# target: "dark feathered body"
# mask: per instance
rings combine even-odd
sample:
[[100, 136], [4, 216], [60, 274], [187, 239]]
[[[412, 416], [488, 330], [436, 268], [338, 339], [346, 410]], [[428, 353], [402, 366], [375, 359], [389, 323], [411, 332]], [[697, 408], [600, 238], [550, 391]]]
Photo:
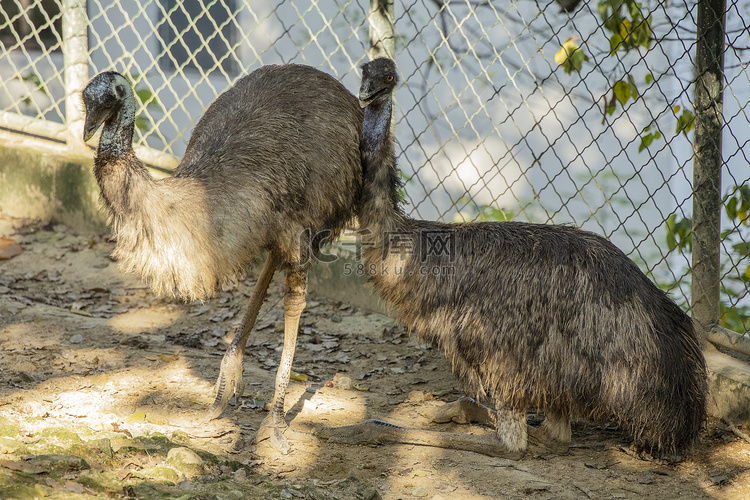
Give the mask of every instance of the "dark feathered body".
[[[630, 428], [638, 442], [651, 446], [658, 453], [672, 454], [691, 446], [705, 420], [707, 383], [705, 362], [690, 318], [642, 273], [624, 253], [602, 237], [573, 227], [512, 222], [447, 224], [409, 219], [402, 214], [397, 201], [398, 182], [390, 130], [390, 94], [383, 100], [382, 93], [366, 109], [362, 145], [364, 178], [361, 218], [363, 254], [373, 287], [396, 311], [400, 320], [417, 334], [420, 340], [432, 342], [445, 353], [456, 375], [470, 394], [479, 397], [490, 395], [495, 402], [524, 413], [531, 404], [544, 409], [548, 414], [613, 419]], [[396, 71], [386, 60], [374, 60], [362, 80], [377, 80], [380, 72]]]
[[[154, 180], [131, 150], [133, 110], [123, 105], [107, 118], [93, 169], [110, 213], [117, 242], [114, 254], [126, 270], [138, 273], [158, 292], [202, 299], [212, 294], [224, 281], [232, 279], [265, 249], [276, 248], [283, 262], [296, 262], [300, 255], [300, 235], [307, 229], [312, 235], [328, 228], [334, 237], [352, 217], [361, 186], [361, 168], [358, 148], [363, 114], [354, 96], [332, 77], [305, 65], [265, 66], [242, 79], [212, 103], [194, 129], [183, 159], [173, 177]], [[101, 89], [120, 76], [113, 73], [98, 76], [83, 93], [89, 115], [98, 111], [91, 101], [106, 109], [106, 103], [96, 101]], [[133, 93], [123, 79], [123, 94]]]

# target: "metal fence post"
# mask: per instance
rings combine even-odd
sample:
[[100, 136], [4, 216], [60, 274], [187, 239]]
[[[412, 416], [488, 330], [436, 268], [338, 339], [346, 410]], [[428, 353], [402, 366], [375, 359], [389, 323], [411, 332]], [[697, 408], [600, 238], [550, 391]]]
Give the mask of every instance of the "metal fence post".
[[80, 102], [79, 93], [89, 80], [88, 59], [88, 26], [87, 19], [86, 0], [62, 0], [62, 23], [65, 87], [65, 108], [67, 131], [67, 142], [69, 149], [74, 150], [87, 148], [82, 138], [85, 115]]
[[395, 42], [394, 31], [393, 0], [370, 0], [369, 27], [370, 49], [369, 54], [372, 59], [379, 57], [394, 57]]
[[694, 99], [695, 119], [693, 178], [693, 220], [692, 291], [692, 316], [697, 327], [701, 328], [704, 335], [720, 321], [720, 243], [722, 144], [725, 16], [726, 0], [698, 0], [695, 95]]

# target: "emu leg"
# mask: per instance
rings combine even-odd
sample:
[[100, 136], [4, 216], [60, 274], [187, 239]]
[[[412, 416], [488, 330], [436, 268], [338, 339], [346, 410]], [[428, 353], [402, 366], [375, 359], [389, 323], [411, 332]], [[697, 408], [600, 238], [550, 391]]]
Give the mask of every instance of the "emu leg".
[[528, 432], [529, 445], [536, 454], [564, 454], [568, 452], [571, 440], [571, 425], [566, 415], [547, 408], [545, 410], [545, 420], [539, 428], [529, 427]]
[[312, 432], [318, 437], [335, 443], [365, 445], [376, 445], [388, 443], [412, 444], [475, 452], [490, 456], [516, 460], [523, 458], [526, 449], [512, 449], [497, 435], [479, 435], [461, 434], [402, 427], [378, 420], [368, 420], [358, 424], [340, 427], [318, 427]]
[[270, 439], [273, 447], [283, 453], [288, 453], [288, 443], [283, 434], [288, 427], [284, 419], [284, 404], [285, 392], [289, 383], [293, 359], [296, 345], [300, 316], [306, 304], [305, 298], [307, 282], [307, 270], [288, 270], [285, 281], [284, 310], [284, 321], [285, 325], [284, 344], [281, 357], [281, 361], [276, 376], [274, 397], [270, 413], [263, 421], [254, 438], [254, 442], [259, 442], [265, 439]]
[[422, 413], [436, 423], [445, 423], [452, 422], [460, 424], [466, 424], [475, 422], [491, 426], [495, 426], [496, 416], [495, 411], [487, 407], [468, 397], [462, 397], [455, 401], [433, 409], [423, 411]]
[[216, 395], [214, 402], [203, 419], [208, 421], [219, 417], [226, 408], [232, 397], [239, 398], [244, 390], [244, 382], [243, 377], [244, 369], [243, 360], [246, 343], [255, 323], [256, 319], [277, 266], [277, 256], [274, 250], [270, 250], [260, 275], [253, 289], [246, 312], [241, 325], [222, 359], [220, 373], [214, 388]]

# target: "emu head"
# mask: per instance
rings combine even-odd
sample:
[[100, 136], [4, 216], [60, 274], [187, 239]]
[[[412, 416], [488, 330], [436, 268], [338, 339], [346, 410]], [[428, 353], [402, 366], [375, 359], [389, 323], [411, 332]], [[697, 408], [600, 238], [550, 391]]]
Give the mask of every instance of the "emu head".
[[82, 98], [86, 113], [83, 140], [88, 141], [105, 122], [116, 116], [124, 108], [132, 113], [135, 104], [131, 86], [125, 78], [118, 73], [110, 71], [101, 73], [92, 79], [83, 91]]
[[397, 84], [399, 80], [395, 63], [392, 59], [381, 57], [365, 63], [361, 65], [362, 75], [362, 80], [359, 92], [359, 101], [362, 108], [376, 102], [383, 102], [384, 99], [390, 98], [390, 94]]

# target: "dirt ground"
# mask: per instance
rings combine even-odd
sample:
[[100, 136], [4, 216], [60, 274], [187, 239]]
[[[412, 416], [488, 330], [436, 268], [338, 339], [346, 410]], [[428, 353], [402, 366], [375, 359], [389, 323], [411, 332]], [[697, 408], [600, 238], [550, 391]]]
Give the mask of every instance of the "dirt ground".
[[[215, 422], [201, 421], [213, 398], [212, 389], [226, 344], [243, 314], [255, 275], [204, 304], [157, 298], [135, 277], [123, 274], [108, 257], [114, 245], [104, 235], [77, 234], [62, 225], [42, 227], [38, 222], [0, 216], [0, 236], [18, 242], [20, 254], [0, 262], [0, 498], [230, 498], [477, 499], [500, 498], [580, 499], [593, 498], [750, 498], [750, 445], [716, 422], [710, 422], [693, 455], [676, 466], [638, 460], [623, 452], [629, 436], [611, 424], [575, 423], [572, 449], [565, 456], [532, 456], [514, 462], [471, 453], [402, 445], [362, 447], [325, 443], [306, 437], [291, 441], [291, 453], [283, 456], [264, 443], [254, 446], [247, 442], [266, 414], [282, 344], [281, 279], [275, 278], [246, 351], [245, 397]], [[457, 399], [461, 394], [441, 352], [418, 344], [391, 318], [311, 295], [302, 321], [293, 370], [304, 380], [293, 380], [287, 397], [288, 421], [298, 430], [313, 424], [343, 425], [374, 417], [403, 425], [476, 433], [492, 432], [484, 427], [429, 423], [420, 410]], [[5, 240], [5, 251], [15, 248]]]

